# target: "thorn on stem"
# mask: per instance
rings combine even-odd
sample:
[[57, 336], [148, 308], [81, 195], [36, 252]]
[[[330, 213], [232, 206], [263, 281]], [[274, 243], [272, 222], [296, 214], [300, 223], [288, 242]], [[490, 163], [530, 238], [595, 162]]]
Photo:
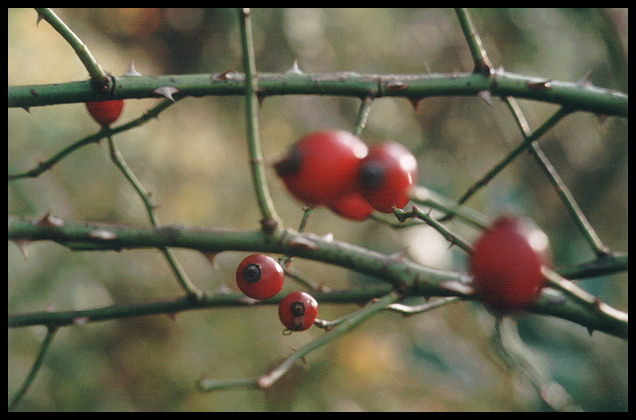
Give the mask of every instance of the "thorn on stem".
[[131, 59], [129, 66], [127, 70], [123, 75], [124, 76], [143, 76], [141, 73], [136, 70], [134, 63], [134, 59]]
[[179, 92], [179, 89], [169, 86], [163, 86], [153, 90], [153, 94], [154, 93], [165, 97], [173, 102], [176, 102], [174, 98], [173, 99], [173, 94]]

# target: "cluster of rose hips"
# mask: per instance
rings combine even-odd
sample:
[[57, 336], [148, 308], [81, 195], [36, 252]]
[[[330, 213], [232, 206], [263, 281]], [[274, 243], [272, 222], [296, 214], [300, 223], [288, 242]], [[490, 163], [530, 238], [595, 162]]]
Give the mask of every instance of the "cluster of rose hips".
[[[239, 288], [245, 295], [254, 299], [261, 300], [272, 298], [282, 289], [284, 278], [284, 273], [282, 268], [276, 260], [268, 256], [260, 254], [253, 254], [243, 259], [237, 268], [236, 275], [236, 281]], [[284, 297], [279, 305], [278, 312], [281, 321], [288, 331], [303, 331], [311, 327], [317, 317], [318, 307], [317, 301], [310, 295], [304, 292], [292, 292]]]
[[409, 201], [410, 193], [417, 178], [417, 161], [408, 149], [399, 143], [387, 141], [369, 147], [353, 134], [343, 130], [327, 130], [309, 134], [295, 143], [284, 158], [274, 164], [274, 168], [291, 194], [306, 205], [313, 206], [324, 205], [341, 216], [356, 221], [364, 220], [375, 210], [385, 213], [392, 213], [394, 208], [403, 208]]
[[[274, 165], [277, 174], [281, 177], [290, 193], [299, 200], [310, 206], [324, 205], [341, 216], [353, 220], [364, 220], [375, 210], [385, 213], [392, 213], [394, 208], [403, 208], [409, 201], [410, 192], [417, 177], [417, 163], [412, 154], [401, 144], [388, 141], [369, 147], [353, 134], [342, 130], [327, 130], [309, 134], [294, 144], [286, 156]], [[502, 216], [478, 238], [469, 259], [469, 268], [473, 278], [473, 285], [478, 296], [492, 308], [502, 311], [510, 311], [525, 307], [535, 300], [543, 285], [542, 266], [550, 263], [549, 246], [546, 235], [528, 221], [510, 216]], [[236, 274], [237, 285], [244, 294], [258, 300], [270, 299], [282, 289], [284, 277], [283, 270], [275, 259], [261, 254], [254, 254], [245, 258], [238, 267]], [[279, 305], [279, 319], [289, 331], [304, 331], [312, 325], [317, 315], [317, 301], [306, 292], [294, 292], [287, 295]], [[85, 103], [89, 113], [101, 126], [106, 127], [118, 119], [123, 109], [123, 99]]]

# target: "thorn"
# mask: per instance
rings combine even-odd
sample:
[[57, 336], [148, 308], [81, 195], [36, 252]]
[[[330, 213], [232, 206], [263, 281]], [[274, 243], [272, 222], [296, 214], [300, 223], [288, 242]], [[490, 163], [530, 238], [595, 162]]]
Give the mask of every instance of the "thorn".
[[40, 21], [44, 19], [44, 16], [40, 13], [38, 12], [37, 14], [36, 27], [40, 27], [39, 26]]
[[212, 78], [217, 81], [226, 81], [231, 79], [230, 73], [234, 71], [232, 69], [228, 69], [230, 70], [227, 70], [222, 73], [214, 75]]
[[61, 227], [65, 225], [65, 222], [61, 219], [55, 217], [51, 215], [50, 211], [49, 211], [40, 219], [37, 222], [33, 223], [37, 226], [48, 227]]
[[264, 95], [257, 95], [258, 105], [259, 103], [259, 108], [262, 108], [263, 103], [266, 98]]
[[303, 237], [299, 236], [293, 238], [289, 240], [289, 244], [290, 248], [296, 249], [311, 250], [318, 250], [318, 246], [315, 242]]
[[396, 91], [403, 90], [408, 88], [408, 86], [404, 81], [398, 80], [390, 80], [386, 82], [385, 86], [388, 92], [389, 91]]
[[131, 59], [129, 66], [127, 70], [123, 75], [124, 76], [144, 76], [136, 70], [134, 63], [134, 59]]
[[587, 327], [588, 332], [591, 337], [594, 331], [594, 329], [590, 327]]
[[552, 88], [551, 81], [552, 80], [547, 79], [546, 80], [532, 81], [528, 81], [526, 82], [526, 86], [532, 90], [537, 90], [539, 91], [544, 90], [548, 90]]
[[332, 242], [334, 238], [334, 237], [333, 233], [330, 232], [326, 234], [321, 238], [325, 241], [328, 242]]
[[30, 107], [26, 106], [22, 107], [26, 112], [30, 113]]
[[610, 115], [605, 114], [597, 113], [595, 114], [594, 114], [600, 126], [600, 128], [605, 135], [607, 131], [606, 123], [609, 116]]
[[73, 320], [72, 321], [74, 325], [79, 326], [85, 326], [88, 322], [90, 318], [88, 317], [76, 317], [78, 318], [73, 318]]
[[97, 230], [92, 230], [88, 233], [88, 237], [104, 240], [113, 240], [117, 238], [116, 234], [110, 231], [103, 229], [95, 229]]
[[232, 293], [231, 289], [224, 283], [221, 283], [214, 292], [215, 295], [227, 295]]
[[420, 97], [410, 97], [406, 99], [408, 99], [414, 109], [415, 112], [417, 113], [419, 109], [419, 105], [420, 101], [424, 98]]
[[163, 86], [153, 90], [153, 94], [154, 93], [165, 97], [173, 102], [176, 102], [174, 98], [173, 99], [173, 94], [179, 92], [179, 89], [169, 86]]
[[303, 74], [303, 73], [299, 68], [297, 59], [294, 59], [291, 68], [286, 71], [286, 74]]
[[237, 300], [240, 302], [245, 303], [249, 305], [251, 305], [255, 304], [260, 301], [254, 299], [247, 296], [243, 296]]
[[494, 105], [493, 104], [491, 94], [491, 92], [487, 90], [482, 90], [478, 92], [477, 95], [480, 98], [490, 106]]
[[445, 280], [437, 284], [440, 288], [457, 294], [466, 296], [470, 296], [475, 294], [475, 290], [470, 286], [465, 284], [458, 281], [450, 280]]
[[201, 252], [211, 264], [212, 266], [215, 270], [219, 268], [218, 263], [216, 263], [215, 258], [218, 254], [218, 252], [210, 253], [212, 252]]
[[585, 73], [576, 83], [582, 86], [593, 86], [592, 82], [591, 81], [591, 76], [595, 69], [591, 69]]
[[12, 241], [15, 243], [23, 257], [25, 261], [26, 262], [28, 255], [28, 251], [27, 246], [31, 241], [24, 239], [20, 239]]

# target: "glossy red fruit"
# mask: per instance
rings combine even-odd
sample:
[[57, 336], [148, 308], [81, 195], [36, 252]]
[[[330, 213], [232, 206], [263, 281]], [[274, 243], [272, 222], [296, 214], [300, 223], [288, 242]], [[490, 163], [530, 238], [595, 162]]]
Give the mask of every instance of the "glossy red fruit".
[[86, 102], [86, 106], [90, 114], [96, 122], [103, 126], [107, 126], [116, 121], [119, 117], [123, 109], [124, 100], [109, 100], [111, 101], [90, 102]]
[[279, 305], [279, 317], [284, 326], [291, 331], [303, 331], [312, 326], [316, 318], [318, 310], [318, 303], [312, 296], [304, 292], [292, 292], [283, 298]]
[[492, 226], [483, 233], [475, 244], [469, 259], [470, 271], [473, 276], [473, 282], [475, 290], [482, 299], [493, 308], [504, 310], [511, 310], [523, 308], [535, 300], [543, 284], [542, 265], [549, 264], [549, 243], [547, 235], [529, 221], [512, 216], [502, 216], [494, 222]]
[[246, 296], [260, 300], [268, 299], [274, 296], [281, 290], [284, 280], [284, 273], [282, 268], [275, 259], [265, 255], [259, 254], [254, 254], [244, 258], [239, 265], [236, 272], [236, 279], [238, 287]]
[[350, 220], [357, 221], [362, 221], [368, 218], [374, 210], [366, 200], [358, 193], [354, 192], [338, 197], [328, 204], [328, 208], [332, 210], [335, 213]]
[[375, 210], [385, 213], [392, 213], [394, 208], [403, 208], [409, 201], [412, 188], [417, 179], [417, 163], [415, 158], [406, 147], [399, 143], [390, 141], [386, 141], [370, 147], [368, 155], [361, 162], [358, 173], [359, 192]]
[[294, 144], [286, 156], [274, 165], [274, 168], [285, 184], [289, 192], [300, 201], [308, 205], [325, 205], [337, 197], [353, 191], [356, 185], [356, 177], [357, 169], [361, 159], [367, 155], [368, 149], [365, 143], [355, 136], [347, 131], [334, 129], [312, 133], [302, 138]]

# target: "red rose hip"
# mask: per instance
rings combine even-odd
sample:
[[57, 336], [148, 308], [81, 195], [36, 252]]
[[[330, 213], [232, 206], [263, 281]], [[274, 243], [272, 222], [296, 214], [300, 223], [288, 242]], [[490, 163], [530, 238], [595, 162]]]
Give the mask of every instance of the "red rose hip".
[[338, 197], [328, 204], [328, 208], [340, 216], [353, 221], [362, 221], [368, 218], [372, 213], [374, 209], [370, 205], [360, 194], [354, 192], [354, 193], [345, 194], [339, 197]]
[[403, 208], [409, 201], [412, 188], [417, 179], [417, 163], [415, 158], [406, 147], [399, 143], [390, 141], [386, 141], [370, 147], [368, 155], [361, 162], [358, 172], [358, 181], [360, 193], [375, 210], [385, 213], [392, 213], [394, 208]]
[[103, 126], [107, 126], [116, 121], [119, 117], [123, 109], [124, 100], [109, 100], [111, 101], [87, 102], [85, 104], [90, 114], [96, 122]]
[[368, 149], [365, 143], [355, 136], [347, 131], [334, 129], [315, 132], [304, 137], [294, 144], [286, 156], [278, 162], [274, 164], [274, 168], [290, 193], [304, 204], [311, 205], [325, 205], [337, 197], [353, 191], [355, 187], [357, 170], [360, 160], [367, 155]]
[[280, 303], [278, 311], [280, 320], [287, 329], [291, 331], [304, 331], [311, 327], [316, 319], [318, 310], [318, 303], [312, 296], [304, 292], [293, 292], [284, 297]]
[[242, 260], [237, 269], [236, 274], [237, 285], [244, 294], [249, 297], [260, 300], [268, 299], [276, 295], [282, 288], [284, 281], [284, 273], [282, 268], [274, 258], [260, 254], [253, 254]]
[[469, 258], [469, 264], [475, 290], [479, 297], [491, 307], [506, 311], [520, 309], [532, 303], [536, 298], [543, 284], [542, 265], [549, 264], [549, 244], [547, 236], [543, 232], [528, 221], [511, 216], [503, 216], [496, 220], [491, 227], [484, 232], [477, 241]]

